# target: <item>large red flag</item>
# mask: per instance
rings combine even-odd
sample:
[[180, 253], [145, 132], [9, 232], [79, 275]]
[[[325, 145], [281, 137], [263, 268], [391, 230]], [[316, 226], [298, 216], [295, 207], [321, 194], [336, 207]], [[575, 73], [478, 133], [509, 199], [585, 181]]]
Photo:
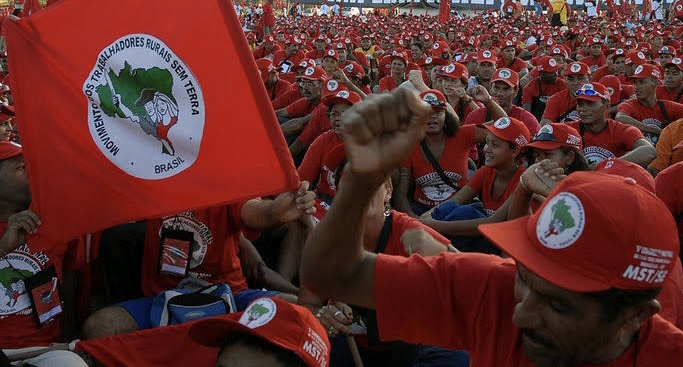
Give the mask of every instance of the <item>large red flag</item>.
[[7, 40], [14, 99], [22, 121], [20, 130], [33, 198], [32, 209], [41, 217], [43, 225], [32, 240], [58, 243], [123, 222], [247, 199], [251, 197], [295, 189], [298, 183], [295, 169], [234, 10], [224, 0], [122, 0], [114, 2], [99, 0], [72, 0], [59, 2], [28, 18], [7, 22]]
[[439, 22], [444, 24], [447, 23], [450, 17], [450, 1], [452, 0], [440, 0], [439, 5]]

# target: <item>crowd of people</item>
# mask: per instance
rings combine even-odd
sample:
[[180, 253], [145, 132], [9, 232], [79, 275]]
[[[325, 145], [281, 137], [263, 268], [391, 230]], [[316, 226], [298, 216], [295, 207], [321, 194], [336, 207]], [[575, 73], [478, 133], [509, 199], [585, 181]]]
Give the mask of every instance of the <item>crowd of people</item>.
[[[127, 353], [116, 348], [116, 338], [143, 332], [146, 338], [173, 323], [194, 322], [185, 332], [195, 344], [215, 348], [217, 365], [310, 366], [635, 366], [675, 366], [683, 357], [683, 272], [680, 252], [683, 224], [683, 3], [678, 0], [661, 16], [634, 16], [632, 7], [578, 10], [548, 2], [548, 13], [519, 11], [516, 4], [442, 22], [428, 15], [299, 16], [300, 9], [275, 16], [271, 0], [265, 0], [253, 30], [244, 31], [260, 78], [274, 112], [302, 183], [292, 192], [120, 225], [67, 243], [37, 249], [29, 235], [40, 230], [41, 217], [29, 209], [31, 197], [16, 123], [22, 115], [12, 107], [10, 71], [4, 61], [0, 95], [0, 348], [16, 365], [81, 366], [97, 364], [98, 354], [34, 348], [78, 338], [109, 343], [108, 353]], [[54, 301], [61, 306], [44, 313], [37, 303]], [[99, 256], [92, 262], [81, 261], [86, 248]], [[229, 291], [216, 295], [216, 284], [224, 284]], [[244, 25], [247, 14], [234, 5]], [[167, 259], [185, 258], [181, 267]], [[194, 321], [199, 313], [215, 316]]]

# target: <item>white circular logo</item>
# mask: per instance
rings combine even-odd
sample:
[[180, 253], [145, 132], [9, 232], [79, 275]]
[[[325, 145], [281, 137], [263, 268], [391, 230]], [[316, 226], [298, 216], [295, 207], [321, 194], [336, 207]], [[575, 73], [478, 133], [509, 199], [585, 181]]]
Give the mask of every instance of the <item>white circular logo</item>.
[[641, 65], [640, 65], [636, 68], [634, 73], [636, 74], [640, 74], [643, 70], [643, 66]]
[[350, 95], [348, 91], [344, 90], [342, 90], [335, 95], [338, 97], [348, 99]]
[[672, 63], [676, 65], [680, 65], [683, 61], [681, 58], [674, 58], [671, 60], [671, 64]]
[[500, 70], [498, 74], [498, 77], [506, 79], [508, 79], [511, 77], [511, 73], [509, 70], [505, 69], [501, 70]]
[[585, 224], [585, 212], [582, 204], [578, 197], [571, 193], [566, 192], [562, 192], [552, 198], [545, 206], [538, 219], [536, 226], [536, 236], [543, 246], [552, 249], [563, 249], [569, 247], [577, 241], [583, 232]]
[[308, 67], [308, 61], [304, 60], [300, 62], [299, 66], [302, 67]]
[[545, 133], [552, 134], [553, 132], [553, 128], [550, 124], [546, 124], [545, 126], [544, 124], [538, 132], [538, 134]]
[[83, 91], [88, 100], [88, 115], [89, 129], [93, 140], [100, 150], [112, 163], [131, 176], [149, 180], [163, 179], [176, 175], [193, 165], [199, 153], [204, 130], [205, 117], [204, 100], [201, 87], [189, 67], [162, 40], [147, 34], [129, 34], [118, 39], [103, 49], [83, 86]]
[[451, 73], [455, 71], [455, 65], [453, 64], [448, 64], [444, 69], [445, 72], [447, 73]]
[[559, 54], [557, 55], [561, 54], [561, 50], [558, 48], [554, 48], [553, 50], [553, 54]]
[[496, 128], [500, 130], [501, 130], [505, 129], [511, 125], [511, 120], [507, 117], [503, 117], [495, 121], [494, 126]]
[[261, 298], [251, 303], [245, 310], [242, 316], [240, 318], [238, 322], [252, 329], [257, 328], [269, 323], [276, 316], [277, 310], [277, 306], [273, 300], [269, 298]]
[[491, 58], [492, 54], [491, 52], [487, 50], [482, 53], [482, 56], [485, 58]]
[[329, 56], [330, 56], [334, 57], [335, 55], [335, 51], [333, 50], [329, 50], [327, 54]]
[[438, 97], [433, 93], [428, 93], [424, 95], [423, 100], [427, 102], [431, 102], [438, 101]]
[[339, 85], [337, 81], [334, 79], [330, 79], [327, 83], [326, 87], [328, 91], [332, 92], [338, 89]]
[[683, 10], [683, 5], [680, 4], [676, 6], [676, 10], [680, 11]]
[[349, 38], [345, 38], [345, 43], [350, 44], [351, 42], [351, 41]]
[[582, 67], [578, 64], [572, 64], [570, 68], [570, 71], [574, 73], [576, 73], [580, 72], [581, 68]]
[[347, 64], [349, 65], [345, 66], [346, 71], [350, 72], [349, 73], [353, 72], [353, 64]]
[[315, 70], [313, 67], [309, 67], [305, 70], [304, 74], [307, 76], [310, 76], [314, 74]]
[[641, 60], [646, 58], [644, 54], [642, 53], [644, 52], [638, 52], [637, 55], [640, 60], [641, 58]]
[[556, 67], [557, 65], [556, 60], [551, 58], [548, 62], [551, 67]]
[[439, 49], [439, 43], [435, 43], [433, 46], [433, 49]]
[[425, 60], [426, 65], [427, 64], [431, 64], [433, 60], [431, 57], [427, 57]]

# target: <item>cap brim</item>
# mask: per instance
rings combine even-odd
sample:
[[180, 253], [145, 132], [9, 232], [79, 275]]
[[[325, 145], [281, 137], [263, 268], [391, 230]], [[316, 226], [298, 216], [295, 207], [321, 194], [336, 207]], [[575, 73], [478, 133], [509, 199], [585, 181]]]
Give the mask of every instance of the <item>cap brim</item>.
[[528, 237], [527, 230], [531, 216], [527, 216], [518, 219], [492, 224], [482, 224], [478, 228], [481, 233], [503, 251], [533, 273], [549, 283], [564, 289], [575, 292], [595, 292], [609, 289], [610, 286], [602, 282], [582, 275], [571, 269], [566, 268], [562, 263], [544, 255]]
[[507, 79], [501, 78], [491, 79], [491, 83], [496, 82], [503, 82], [510, 86], [510, 87], [514, 87], [518, 86], [511, 81]]
[[[194, 325], [191, 326], [188, 332], [191, 339], [199, 344], [210, 347], [220, 347], [227, 336], [235, 332], [253, 334], [253, 330], [238, 322], [239, 317], [234, 317], [234, 320], [223, 315], [216, 317], [208, 318], [197, 321]], [[231, 315], [239, 316], [242, 314], [240, 313], [230, 314]]]
[[597, 95], [590, 96], [582, 95], [578, 95], [574, 98], [579, 99], [591, 101], [596, 101], [603, 100], [603, 98]]
[[523, 148], [527, 149], [532, 148], [546, 150], [552, 150], [557, 149], [563, 147], [568, 147], [575, 148], [575, 147], [555, 141], [533, 141], [529, 143]]

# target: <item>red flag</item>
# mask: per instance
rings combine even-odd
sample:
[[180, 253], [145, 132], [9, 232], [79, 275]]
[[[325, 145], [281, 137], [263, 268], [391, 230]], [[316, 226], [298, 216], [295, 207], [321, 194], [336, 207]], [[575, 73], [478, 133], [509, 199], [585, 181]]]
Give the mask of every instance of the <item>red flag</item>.
[[440, 0], [439, 7], [439, 22], [442, 23], [447, 23], [450, 17], [450, 0]]
[[22, 121], [20, 130], [33, 199], [31, 207], [41, 217], [43, 225], [32, 240], [59, 243], [124, 222], [228, 203], [297, 188], [298, 180], [293, 163], [274, 115], [264, 88], [234, 10], [224, 0], [120, 0], [115, 5], [106, 1], [72, 0], [59, 2], [28, 18], [7, 22], [7, 39], [14, 100]]
[[24, 5], [21, 16], [25, 17], [30, 15], [42, 9], [42, 8], [38, 2], [38, 0], [25, 0]]
[[[132, 333], [81, 341], [76, 344], [76, 351], [85, 351], [107, 366], [164, 366], [168, 367], [183, 366], [215, 366], [219, 348], [210, 348], [196, 343], [189, 338], [188, 331], [194, 322], [181, 324], [145, 330]], [[235, 318], [242, 313], [235, 313]]]

